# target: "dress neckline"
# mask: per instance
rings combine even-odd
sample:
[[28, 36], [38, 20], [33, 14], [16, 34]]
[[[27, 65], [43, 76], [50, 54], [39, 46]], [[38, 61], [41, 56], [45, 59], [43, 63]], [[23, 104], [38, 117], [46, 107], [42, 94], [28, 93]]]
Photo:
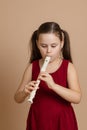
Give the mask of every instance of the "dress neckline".
[[[50, 72], [49, 74], [51, 74], [51, 75], [55, 73], [60, 70], [63, 64], [64, 60], [65, 59], [63, 59], [60, 65], [54, 72]], [[40, 72], [40, 68], [39, 59], [38, 61], [38, 66]]]

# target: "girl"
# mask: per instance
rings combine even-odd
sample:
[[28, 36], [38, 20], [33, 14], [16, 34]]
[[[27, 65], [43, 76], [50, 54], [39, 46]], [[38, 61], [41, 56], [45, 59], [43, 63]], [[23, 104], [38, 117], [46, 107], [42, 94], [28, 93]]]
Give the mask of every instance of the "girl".
[[[36, 93], [33, 103], [30, 108], [29, 114], [27, 120], [27, 125], [26, 130], [78, 130], [77, 123], [73, 109], [71, 105], [71, 103], [75, 103], [76, 104], [80, 102], [81, 98], [81, 92], [77, 74], [74, 65], [73, 66], [70, 50], [70, 46], [69, 37], [66, 31], [62, 30], [58, 24], [54, 22], [46, 22], [41, 25], [32, 35], [31, 40], [32, 46], [31, 53], [30, 62], [26, 69], [24, 73], [23, 78], [15, 95], [15, 98], [16, 102], [20, 103], [24, 101], [25, 99], [35, 88], [37, 78], [41, 81], [39, 87], [39, 88]], [[40, 69], [43, 63], [46, 56], [50, 56], [51, 60], [47, 67], [47, 68], [45, 72], [40, 72]]]

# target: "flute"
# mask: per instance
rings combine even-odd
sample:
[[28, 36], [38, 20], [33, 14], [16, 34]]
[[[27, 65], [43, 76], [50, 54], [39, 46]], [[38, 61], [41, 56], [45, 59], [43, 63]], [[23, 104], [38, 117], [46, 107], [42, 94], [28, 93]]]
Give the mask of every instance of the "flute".
[[[29, 102], [33, 103], [33, 100], [36, 94], [36, 92], [40, 83], [40, 80], [37, 79], [37, 83], [35, 87], [36, 87], [35, 90], [33, 90], [30, 94], [29, 98], [28, 99]], [[40, 71], [43, 72], [46, 70], [48, 64], [49, 64], [51, 57], [47, 56], [46, 57]]]

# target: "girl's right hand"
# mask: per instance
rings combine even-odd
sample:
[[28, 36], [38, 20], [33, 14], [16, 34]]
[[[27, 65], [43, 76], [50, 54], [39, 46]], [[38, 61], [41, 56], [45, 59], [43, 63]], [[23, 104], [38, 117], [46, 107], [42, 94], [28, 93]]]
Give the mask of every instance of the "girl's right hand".
[[34, 90], [37, 82], [35, 81], [31, 81], [27, 84], [26, 84], [23, 90], [23, 91], [27, 97], [33, 90]]

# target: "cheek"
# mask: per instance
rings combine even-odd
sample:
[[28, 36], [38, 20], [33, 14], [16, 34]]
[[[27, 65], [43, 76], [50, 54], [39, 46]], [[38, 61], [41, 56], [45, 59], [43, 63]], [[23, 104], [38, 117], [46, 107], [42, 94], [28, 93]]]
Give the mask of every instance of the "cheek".
[[47, 48], [45, 47], [41, 47], [39, 48], [40, 52], [45, 53], [47, 52]]
[[43, 58], [46, 54], [46, 50], [44, 49], [40, 49], [42, 48], [39, 49], [42, 56]]
[[59, 56], [61, 51], [61, 48], [56, 48], [53, 53], [54, 57]]
[[59, 46], [58, 48], [56, 48], [54, 49], [54, 53], [60, 53], [61, 49]]

